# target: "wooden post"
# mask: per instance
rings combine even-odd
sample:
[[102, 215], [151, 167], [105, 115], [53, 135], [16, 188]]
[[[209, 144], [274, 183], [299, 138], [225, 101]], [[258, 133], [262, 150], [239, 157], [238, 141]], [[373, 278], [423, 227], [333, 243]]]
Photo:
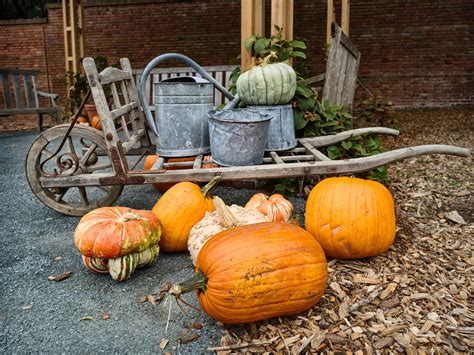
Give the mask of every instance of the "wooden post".
[[342, 31], [347, 35], [345, 36], [349, 36], [349, 28], [350, 8], [350, 0], [342, 0], [341, 17], [341, 23]]
[[335, 20], [334, 4], [333, 0], [327, 0], [327, 32], [326, 41], [328, 45], [330, 45], [332, 36], [331, 35], [332, 29], [331, 31], [332, 22], [336, 21]]
[[271, 34], [273, 35], [277, 33], [277, 30], [273, 27], [276, 25], [283, 29], [282, 34], [282, 39], [291, 40], [293, 39], [293, 14], [294, 0], [272, 0], [271, 6]]
[[265, 35], [264, 26], [265, 20], [264, 22], [265, 9], [264, 0], [242, 0], [241, 9], [241, 70], [244, 71], [250, 68], [254, 64], [252, 56], [245, 48], [245, 42], [247, 38], [253, 35]]

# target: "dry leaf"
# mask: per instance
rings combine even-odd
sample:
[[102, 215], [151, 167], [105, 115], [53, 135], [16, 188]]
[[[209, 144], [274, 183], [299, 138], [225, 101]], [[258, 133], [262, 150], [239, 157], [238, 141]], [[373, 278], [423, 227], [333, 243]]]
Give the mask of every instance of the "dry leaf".
[[62, 256], [58, 256], [54, 258], [55, 261], [59, 261], [62, 260]]
[[379, 297], [383, 300], [389, 296], [397, 287], [397, 283], [390, 283], [382, 292]]
[[444, 213], [444, 217], [456, 223], [463, 225], [467, 224], [466, 223], [462, 216], [456, 211], [454, 211], [456, 210]]
[[24, 305], [26, 306], [22, 306], [21, 309], [25, 311], [28, 310], [30, 310], [32, 307], [32, 305]]
[[187, 344], [192, 342], [196, 340], [200, 337], [199, 334], [195, 333], [189, 333], [191, 334], [187, 334], [181, 337], [180, 340], [182, 344]]
[[102, 318], [103, 320], [107, 320], [110, 319], [110, 315], [106, 313], [104, 314], [103, 314]]
[[73, 273], [72, 271], [67, 271], [60, 275], [52, 276], [48, 276], [48, 280], [58, 282], [62, 281], [70, 277]]
[[196, 322], [192, 324], [191, 327], [198, 330], [203, 328], [203, 325], [200, 323], [199, 323]]
[[169, 340], [165, 338], [161, 339], [161, 340], [159, 345], [162, 350], [164, 350], [169, 342]]
[[94, 320], [94, 318], [90, 316], [86, 316], [81, 318], [80, 317], [80, 321], [90, 321]]
[[155, 298], [155, 296], [151, 295], [147, 295], [146, 297], [146, 301], [147, 301], [153, 305], [156, 305]]

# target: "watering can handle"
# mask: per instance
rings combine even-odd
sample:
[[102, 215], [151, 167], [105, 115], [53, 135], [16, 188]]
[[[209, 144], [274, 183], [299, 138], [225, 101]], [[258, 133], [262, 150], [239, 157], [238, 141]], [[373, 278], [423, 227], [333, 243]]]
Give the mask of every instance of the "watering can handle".
[[147, 64], [140, 78], [138, 94], [147, 120], [155, 134], [158, 135], [157, 129], [149, 107], [148, 99], [146, 97], [146, 83], [149, 75], [154, 67], [155, 67], [160, 63], [166, 60], [173, 59], [181, 61], [196, 70], [202, 77], [210, 82], [229, 99], [233, 101], [234, 96], [217, 81], [198, 64], [190, 58], [184, 55], [176, 53], [167, 53], [156, 57]]

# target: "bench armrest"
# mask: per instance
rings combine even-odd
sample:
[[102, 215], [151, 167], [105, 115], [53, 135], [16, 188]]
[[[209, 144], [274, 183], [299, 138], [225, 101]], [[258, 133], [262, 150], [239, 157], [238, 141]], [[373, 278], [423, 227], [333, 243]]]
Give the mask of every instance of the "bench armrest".
[[50, 93], [45, 92], [37, 90], [37, 94], [40, 96], [46, 97], [50, 98], [54, 100], [59, 98], [59, 95], [58, 94]]

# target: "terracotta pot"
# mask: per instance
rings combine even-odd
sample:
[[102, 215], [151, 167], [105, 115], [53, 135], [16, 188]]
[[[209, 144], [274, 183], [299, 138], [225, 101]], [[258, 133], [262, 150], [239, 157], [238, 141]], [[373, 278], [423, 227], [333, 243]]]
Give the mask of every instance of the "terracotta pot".
[[89, 120], [90, 122], [94, 116], [97, 115], [98, 115], [97, 109], [95, 104], [86, 104], [84, 107], [87, 113]]

